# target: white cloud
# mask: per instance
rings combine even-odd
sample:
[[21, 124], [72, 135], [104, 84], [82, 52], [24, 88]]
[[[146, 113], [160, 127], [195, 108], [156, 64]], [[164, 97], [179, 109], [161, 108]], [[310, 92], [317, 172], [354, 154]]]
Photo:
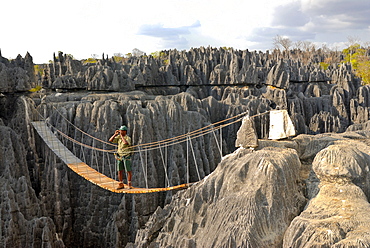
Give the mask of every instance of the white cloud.
[[14, 58], [20, 53], [23, 57], [28, 50], [36, 63], [44, 63], [51, 59], [53, 52], [61, 51], [72, 54], [78, 59], [87, 58], [94, 54], [128, 53], [137, 48], [148, 53], [164, 49], [187, 49], [191, 47], [208, 46], [218, 47], [225, 46], [241, 49], [260, 50], [272, 48], [272, 39], [277, 35], [285, 35], [294, 40], [309, 40], [313, 42], [345, 42], [349, 35], [357, 35], [364, 41], [370, 41], [370, 13], [369, 0], [261, 0], [252, 2], [243, 0], [216, 0], [212, 1], [200, 0], [140, 0], [132, 1], [110, 0], [66, 0], [58, 2], [47, 0], [15, 0], [2, 3], [0, 19], [2, 26], [0, 41], [0, 47], [3, 57]]
[[318, 43], [329, 43], [343, 44], [347, 37], [354, 34], [360, 34], [360, 38], [365, 41], [370, 40], [370, 32], [368, 24], [370, 21], [370, 5], [368, 0], [355, 0], [351, 1], [345, 0], [303, 0], [301, 1], [293, 1], [276, 7], [273, 19], [270, 26], [255, 29], [249, 39], [256, 42], [265, 41], [269, 38], [272, 40], [274, 34], [287, 36], [294, 41], [301, 40], [307, 40]]

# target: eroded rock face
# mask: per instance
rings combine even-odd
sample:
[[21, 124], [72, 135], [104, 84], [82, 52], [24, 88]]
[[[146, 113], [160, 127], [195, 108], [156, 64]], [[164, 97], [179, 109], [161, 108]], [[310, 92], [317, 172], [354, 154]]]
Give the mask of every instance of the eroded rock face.
[[[162, 58], [147, 57], [131, 58], [120, 64], [106, 57], [94, 64], [84, 64], [60, 53], [50, 65], [43, 65], [44, 74], [38, 78], [45, 91], [18, 97], [33, 86], [33, 65], [31, 56], [10, 61], [0, 56], [0, 84], [2, 84], [0, 98], [0, 142], [1, 230], [0, 245], [14, 246], [41, 245], [56, 247], [125, 247], [127, 243], [143, 246], [151, 245], [222, 246], [282, 247], [283, 243], [299, 245], [302, 240], [310, 241], [309, 234], [326, 239], [319, 226], [312, 225], [321, 218], [320, 211], [325, 199], [339, 203], [328, 207], [326, 214], [333, 217], [346, 216], [352, 221], [334, 224], [338, 227], [329, 239], [349, 247], [355, 237], [365, 244], [367, 228], [362, 220], [357, 221], [356, 214], [367, 221], [363, 214], [368, 207], [363, 199], [370, 195], [367, 167], [362, 161], [368, 157], [368, 143], [369, 90], [367, 86], [361, 86], [348, 65], [331, 65], [329, 70], [322, 71], [318, 65], [327, 56], [322, 54], [306, 57], [299, 53], [261, 53], [228, 49], [199, 48], [188, 51], [165, 51]], [[252, 139], [259, 138], [255, 152], [241, 150], [227, 157], [218, 165], [221, 157], [218, 145], [213, 135], [194, 140], [193, 145], [199, 167], [199, 177], [192, 161], [191, 182], [210, 176], [185, 191], [145, 195], [125, 195], [113, 194], [87, 182], [72, 172], [46, 147], [33, 130], [30, 121], [38, 118], [37, 110], [55, 126], [73, 138], [81, 141], [82, 135], [68, 121], [97, 138], [107, 140], [118, 126], [127, 124], [135, 145], [175, 136], [248, 111], [251, 116], [280, 107], [288, 110], [299, 135], [292, 140], [272, 141], [262, 140], [268, 136], [268, 115], [257, 116], [248, 128], [256, 128]], [[334, 169], [321, 162], [315, 162], [315, 170], [311, 169], [314, 158], [322, 158], [320, 151], [333, 145], [348, 146], [354, 149], [349, 155], [357, 160], [350, 163], [356, 167], [343, 167], [341, 178], [351, 178], [346, 180], [327, 179], [325, 175]], [[186, 145], [180, 145], [168, 152], [168, 178], [173, 185], [186, 182]], [[162, 186], [167, 183], [159, 151], [148, 154], [149, 186]], [[240, 123], [223, 129], [223, 156], [235, 150], [235, 142]], [[140, 165], [140, 155], [133, 156], [134, 170], [134, 186], [145, 186]], [[354, 206], [359, 204], [359, 212], [354, 211], [347, 215], [339, 209], [343, 200]], [[170, 87], [144, 88], [134, 91], [139, 86], [167, 85], [176, 85]], [[301, 212], [305, 204], [304, 195], [310, 201], [306, 208], [311, 209], [315, 216], [306, 211]], [[67, 143], [68, 147], [82, 157], [82, 151]], [[220, 86], [226, 84], [245, 83], [244, 87]], [[83, 142], [89, 145], [98, 145], [85, 136]], [[114, 91], [106, 94], [89, 92], [85, 90]], [[341, 148], [329, 156], [341, 158]], [[337, 195], [335, 190], [344, 190], [349, 194]], [[346, 133], [340, 134], [324, 132], [342, 132], [348, 129]], [[91, 152], [84, 155], [91, 161]]]
[[24, 59], [19, 54], [15, 60], [10, 61], [4, 58], [0, 55], [0, 92], [6, 93], [13, 92], [26, 91], [36, 86], [36, 80], [33, 62], [31, 55], [27, 53]]
[[247, 116], [243, 118], [241, 127], [239, 129], [237, 134], [237, 138], [235, 142], [235, 147], [251, 148], [255, 148], [258, 147], [258, 137], [256, 131], [254, 127], [254, 123], [249, 116]]
[[302, 192], [301, 184], [297, 183], [299, 179], [300, 163], [297, 153], [293, 149], [273, 148], [267, 148], [254, 152], [242, 148], [224, 158], [215, 171], [205, 179], [184, 192], [179, 192], [174, 201], [163, 209], [158, 209], [149, 220], [145, 229], [138, 231], [135, 244], [139, 247], [165, 247], [169, 246], [180, 247], [280, 247], [283, 235], [293, 217], [299, 212], [305, 201]]
[[[130, 246], [147, 247], [161, 247], [173, 244], [192, 247], [249, 247], [309, 247], [320, 247], [333, 245], [333, 247], [366, 247], [370, 244], [369, 237], [369, 221], [366, 215], [369, 205], [369, 153], [368, 130], [339, 134], [301, 135], [291, 140], [273, 141], [260, 139], [257, 151], [241, 150], [227, 156], [212, 174], [186, 191], [178, 193], [176, 199], [164, 208], [157, 209], [144, 228], [138, 232], [135, 243]], [[269, 173], [283, 167], [277, 166], [281, 160], [289, 164], [285, 169], [284, 173], [296, 168], [297, 178], [291, 174], [287, 179], [279, 173], [278, 178]], [[310, 200], [304, 211], [291, 222], [288, 227], [283, 224], [292, 209], [302, 211], [306, 202], [303, 195]], [[269, 205], [269, 200], [278, 190], [282, 190], [279, 200], [285, 207], [280, 208], [275, 205]], [[293, 154], [299, 155], [298, 167], [293, 166], [290, 159]], [[275, 226], [272, 219], [280, 223], [279, 230], [283, 233], [281, 237], [278, 231], [271, 231]], [[254, 217], [259, 220], [252, 229], [249, 225]], [[283, 241], [273, 243], [272, 238], [282, 237]], [[306, 183], [302, 194], [300, 181]], [[233, 214], [227, 211], [231, 208], [238, 218], [233, 218]], [[275, 190], [269, 190], [269, 179]], [[296, 195], [288, 190], [294, 188]], [[254, 204], [259, 205], [258, 209], [253, 208]], [[260, 181], [265, 187], [259, 188]], [[239, 227], [246, 231], [240, 233]], [[246, 209], [240, 206], [239, 201], [243, 205]], [[270, 228], [263, 227], [266, 223]], [[264, 212], [266, 206], [268, 211]]]
[[28, 171], [26, 157], [26, 152], [23, 147], [24, 141], [11, 128], [0, 125], [0, 160], [1, 164], [0, 169], [0, 210], [1, 226], [0, 247], [27, 247], [31, 246], [38, 247], [64, 247], [64, 243], [57, 233], [54, 222], [50, 217], [46, 217], [39, 200], [36, 195], [31, 183]]
[[[48, 89], [61, 89], [74, 90], [78, 89], [112, 91], [131, 91], [137, 89], [153, 95], [171, 95], [183, 92], [187, 92], [200, 100], [212, 95], [217, 100], [225, 100], [233, 91], [243, 98], [251, 96], [269, 100], [263, 108], [279, 108], [288, 110], [297, 126], [298, 133], [307, 133], [314, 134], [326, 132], [343, 132], [351, 123], [361, 123], [367, 120], [369, 112], [367, 105], [369, 96], [367, 87], [360, 88], [360, 80], [354, 76], [350, 65], [332, 63], [325, 72], [318, 64], [328, 57], [334, 61], [341, 61], [340, 53], [325, 53], [309, 54], [297, 50], [282, 53], [278, 51], [264, 53], [229, 49], [218, 49], [203, 47], [180, 52], [176, 50], [162, 51], [159, 57], [147, 56], [127, 58], [118, 63], [113, 60], [104, 57], [95, 63], [84, 63], [62, 53], [54, 56], [53, 63], [44, 66], [44, 75], [39, 77], [39, 83]], [[237, 84], [247, 86], [236, 90], [235, 87], [222, 86], [226, 84], [232, 85]], [[256, 122], [256, 129], [266, 129], [261, 124]]]
[[[84, 136], [67, 122], [65, 118], [72, 120], [74, 125], [97, 138], [107, 140], [122, 123], [127, 125], [134, 144], [142, 144], [180, 135], [201, 128], [210, 124], [210, 117], [216, 121], [226, 114], [231, 117], [245, 111], [244, 106], [215, 102], [211, 99], [202, 101], [187, 93], [183, 93], [172, 96], [152, 96], [138, 91], [129, 93], [101, 94], [66, 94], [62, 93], [54, 94], [45, 98], [38, 107], [39, 112], [49, 116], [48, 121], [53, 125], [75, 139], [82, 140], [85, 144], [101, 147], [99, 142], [94, 142], [88, 137]], [[58, 232], [62, 233], [69, 245], [79, 243], [89, 246], [93, 244], [98, 244], [102, 246], [106, 242], [112, 245], [121, 247], [128, 242], [132, 242], [138, 227], [143, 226], [156, 208], [170, 202], [173, 192], [135, 196], [111, 194], [83, 180], [79, 179], [44, 147], [40, 151], [45, 162], [41, 188], [42, 202], [48, 210], [48, 214], [56, 218], [55, 222]], [[167, 149], [155, 150], [143, 155], [138, 152], [132, 157], [133, 167], [133, 186], [138, 187], [146, 187], [146, 183], [151, 187], [163, 187], [167, 185], [177, 185], [187, 182], [187, 165], [191, 169], [189, 175], [190, 182], [198, 181], [213, 171], [221, 157], [218, 144], [219, 134], [217, 133], [217, 141], [212, 133], [208, 135], [197, 138], [197, 142], [192, 142], [192, 150], [187, 154], [186, 142]], [[81, 158], [85, 157], [89, 164], [92, 159], [90, 151], [83, 155], [81, 150], [69, 144], [70, 149]], [[113, 166], [113, 179], [116, 175], [114, 167], [114, 158], [98, 157], [100, 161], [107, 161], [105, 168], [110, 176], [107, 165]], [[145, 177], [142, 168], [142, 156], [147, 156], [148, 177]], [[236, 126], [223, 131], [224, 140], [235, 132]], [[167, 176], [164, 170], [162, 151], [168, 162], [166, 166]], [[223, 142], [223, 152], [227, 154], [229, 150], [227, 143]], [[222, 112], [211, 112], [216, 106], [221, 106]], [[79, 236], [74, 233], [75, 228], [82, 231], [83, 235]], [[193, 159], [193, 152], [198, 164], [192, 159], [187, 162], [188, 157]], [[100, 230], [105, 229], [104, 240]], [[52, 202], [59, 202], [55, 206]], [[108, 216], [110, 211], [112, 217]]]
[[365, 153], [350, 144], [332, 145], [319, 152], [316, 156], [313, 165], [313, 169], [320, 180], [320, 190], [317, 196], [311, 200], [305, 210], [297, 217], [292, 222], [285, 234], [284, 239], [284, 247], [368, 247], [370, 243], [370, 218], [368, 214], [370, 210], [370, 205], [368, 199], [363, 190], [369, 193], [369, 154]]

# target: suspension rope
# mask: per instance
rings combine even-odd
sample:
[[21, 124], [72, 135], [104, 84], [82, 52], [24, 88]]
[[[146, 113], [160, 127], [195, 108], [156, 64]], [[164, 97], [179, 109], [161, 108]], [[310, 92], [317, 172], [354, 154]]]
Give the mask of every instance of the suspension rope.
[[189, 183], [189, 137], [187, 137], [186, 148], [187, 146], [187, 155], [186, 159], [187, 163], [187, 183]]
[[76, 126], [63, 115], [52, 103], [52, 106], [59, 115], [63, 118], [71, 125], [79, 131], [84, 134], [93, 139], [103, 143], [108, 144], [108, 145], [117, 147], [117, 145], [110, 143], [106, 141], [100, 139], [87, 133]]
[[[199, 138], [197, 137], [203, 136], [215, 130], [218, 130], [230, 125], [231, 125], [237, 122], [242, 121], [243, 117], [238, 119], [233, 121], [216, 127], [212, 127], [206, 130], [200, 131], [200, 130], [205, 128], [203, 128], [190, 132], [186, 134], [182, 135], [172, 138], [173, 141], [168, 142], [164, 143], [158, 142], [152, 142], [158, 144], [158, 146], [154, 147], [153, 145], [149, 146], [143, 146], [146, 144], [135, 145], [137, 146], [132, 146], [129, 148], [136, 147], [141, 147], [143, 151], [144, 150], [152, 150], [159, 149], [159, 147], [165, 147], [175, 145], [186, 141], [186, 135], [187, 135], [192, 139]], [[78, 141], [72, 138], [65, 134], [57, 128], [53, 127], [58, 133], [73, 142], [90, 149], [94, 149], [103, 152], [113, 153], [117, 150], [107, 150], [91, 146]], [[256, 115], [252, 117], [255, 117], [264, 114], [268, 113], [267, 112]], [[185, 137], [185, 140], [184, 138], [178, 139], [178, 137]], [[132, 151], [134, 152], [138, 152], [137, 149], [136, 151]], [[220, 145], [220, 148], [222, 148], [222, 145]], [[177, 141], [175, 139], [176, 137]], [[151, 143], [146, 143], [149, 144]]]
[[164, 169], [165, 174], [168, 187], [167, 185], [168, 188], [170, 185], [167, 173], [166, 163], [165, 163], [162, 150], [161, 146], [159, 144], [159, 148], [161, 156], [162, 162]]
[[[221, 123], [237, 118], [249, 113], [245, 112], [239, 114], [206, 126], [196, 130], [189, 132], [185, 134], [170, 138], [159, 141], [141, 144], [131, 146], [131, 149], [141, 147], [142, 150], [151, 150], [158, 149], [159, 144], [161, 144], [161, 147], [165, 147], [187, 141], [186, 140], [189, 135], [191, 139], [208, 134], [211, 131], [217, 130], [235, 123], [242, 120], [241, 117], [235, 121], [221, 125]], [[90, 146], [77, 141], [62, 132], [54, 127], [58, 132], [66, 138], [73, 142], [86, 147], [90, 149], [95, 149], [99, 151], [111, 153], [115, 153], [115, 150], [110, 150], [102, 149]], [[117, 147], [118, 146], [113, 144], [99, 139], [87, 133], [80, 129], [63, 116], [61, 112], [53, 105], [52, 106], [57, 112], [60, 115], [71, 125], [84, 134], [100, 142], [113, 146]], [[262, 113], [249, 117], [251, 118], [262, 115], [266, 114], [271, 111], [269, 111]], [[220, 147], [222, 152], [222, 141]], [[222, 135], [222, 131], [220, 131], [221, 135]], [[40, 117], [42, 115], [39, 113]], [[215, 125], [220, 125], [216, 127]]]
[[93, 158], [93, 151], [95, 151], [91, 149], [90, 152], [91, 152], [90, 155], [90, 167], [94, 168], [93, 165], [93, 161], [94, 163]]
[[[168, 171], [168, 154], [167, 147], [186, 142], [187, 150], [187, 176], [186, 174], [188, 184], [190, 180], [189, 157], [189, 147], [191, 148], [192, 154], [197, 172], [198, 178], [200, 181], [200, 174], [192, 141], [194, 139], [203, 136], [212, 132], [215, 138], [221, 158], [223, 153], [222, 148], [223, 148], [222, 129], [226, 127], [242, 120], [244, 115], [249, 113], [247, 111], [239, 114], [208, 125], [199, 129], [191, 131], [181, 135], [158, 141], [135, 145], [129, 148], [137, 148], [133, 151], [139, 153], [145, 179], [146, 186], [148, 189], [148, 183], [147, 179], [148, 175], [147, 168], [147, 152], [151, 150], [159, 149], [165, 174], [165, 179], [168, 186], [170, 186]], [[72, 142], [72, 146], [73, 150], [76, 150], [75, 146], [76, 144], [81, 146], [80, 150], [85, 161], [86, 161], [85, 154], [85, 147], [91, 150], [91, 166], [96, 162], [96, 167], [98, 171], [100, 170], [99, 165], [99, 160], [96, 151], [107, 153], [112, 153], [116, 152], [116, 149], [112, 150], [107, 150], [106, 145], [117, 147], [118, 146], [97, 138], [85, 132], [76, 126], [70, 121], [53, 105], [52, 106], [56, 111], [67, 123], [66, 128], [67, 134], [54, 126], [49, 122], [37, 111], [44, 121], [56, 131], [60, 136], [60, 137], [66, 141], [66, 146], [68, 141]], [[82, 133], [81, 142], [78, 141], [68, 135], [70, 125]], [[92, 140], [92, 145], [88, 145], [83, 142], [84, 134], [93, 139]], [[102, 149], [95, 145], [95, 141], [104, 143]], [[249, 117], [251, 118], [267, 114], [271, 111], [257, 114]], [[219, 138], [219, 142], [214, 131], [219, 130], [220, 137]], [[101, 172], [104, 173], [104, 165], [102, 165]], [[145, 163], [142, 153], [144, 151], [145, 153]], [[114, 174], [109, 166], [111, 174]], [[163, 153], [162, 148], [164, 148], [165, 156]], [[103, 163], [105, 160], [103, 154]], [[145, 164], [146, 169], [144, 167]]]
[[104, 153], [107, 157], [108, 163], [108, 167], [110, 172], [110, 176], [111, 178], [115, 178], [114, 174], [115, 176], [116, 174], [112, 172], [112, 168], [111, 164], [112, 166], [111, 160], [111, 156], [108, 155], [108, 153]]
[[[198, 180], [201, 180], [201, 175], [199, 166], [198, 166], [196, 153], [193, 145], [192, 140], [210, 133], [212, 132], [216, 142], [221, 158], [223, 153], [223, 144], [222, 129], [228, 126], [241, 121], [248, 112], [244, 112], [239, 114], [203, 127], [178, 136], [158, 141], [135, 145], [129, 148], [137, 148], [133, 151], [139, 153], [146, 187], [148, 190], [148, 173], [147, 152], [152, 150], [159, 149], [165, 175], [165, 184], [170, 187], [169, 173], [168, 152], [173, 151], [167, 147], [186, 142], [186, 158], [187, 162], [186, 167], [186, 179], [188, 184], [190, 180], [190, 148], [191, 150], [198, 178]], [[67, 147], [71, 147], [74, 152], [77, 153], [76, 145], [80, 145], [80, 154], [86, 162], [85, 149], [89, 149], [91, 167], [96, 167], [97, 172], [101, 171], [96, 178], [98, 180], [102, 183], [102, 177], [105, 177], [104, 173], [110, 173], [112, 179], [114, 174], [112, 171], [109, 153], [113, 153], [116, 151], [117, 145], [104, 141], [85, 132], [76, 126], [70, 121], [53, 105], [52, 106], [56, 111], [66, 122], [66, 123], [61, 122], [61, 130], [54, 126], [37, 111], [45, 123], [44, 127], [50, 126], [54, 132], [64, 144], [58, 142], [58, 146], [60, 145], [64, 146], [64, 149], [58, 148], [65, 153], [63, 157], [67, 157]], [[79, 136], [77, 131], [81, 132], [81, 142], [71, 137], [71, 126], [75, 128], [74, 136]], [[105, 155], [108, 156], [109, 170], [106, 170], [105, 165]], [[84, 135], [88, 136], [88, 141], [92, 140], [89, 145], [84, 143]], [[271, 111], [266, 112], [257, 114], [249, 117], [252, 118], [264, 115]], [[115, 147], [115, 150], [107, 150], [107, 145]], [[219, 140], [218, 140], [214, 131], [219, 130]], [[75, 155], [76, 163], [78, 167], [78, 161], [81, 162]], [[97, 141], [103, 143], [103, 145], [96, 145]], [[104, 152], [102, 157], [96, 152]], [[99, 166], [102, 158], [103, 165]], [[145, 160], [142, 153], [142, 152], [145, 152]], [[83, 166], [88, 170], [89, 166]], [[60, 118], [56, 118], [58, 119], [60, 124]], [[113, 185], [114, 187], [114, 181], [112, 181]], [[127, 176], [125, 172], [126, 180]]]
[[220, 146], [219, 142], [214, 130], [212, 132], [214, 136], [216, 142], [220, 155], [221, 159], [222, 157], [222, 150]]
[[175, 142], [182, 139], [185, 140], [187, 136], [195, 136], [204, 132], [206, 132], [208, 131], [204, 129], [209, 129], [209, 128], [213, 129], [215, 125], [217, 125], [230, 120], [233, 119], [237, 118], [246, 114], [247, 114], [247, 112], [243, 112], [243, 113], [228, 118], [215, 123], [213, 123], [199, 129], [181, 135], [166, 139], [154, 142], [141, 144], [133, 146], [132, 147], [134, 148], [138, 146], [142, 146], [144, 148], [142, 149], [149, 148], [150, 148], [159, 144], [164, 145], [162, 144], [167, 144]]
[[[178, 136], [166, 139], [159, 141], [141, 144], [135, 145], [130, 148], [135, 148], [139, 146], [140, 146], [144, 149], [150, 148], [154, 146], [158, 146], [160, 144], [164, 144], [171, 143], [177, 140], [181, 139], [186, 138], [187, 134], [183, 134]], [[68, 123], [84, 134], [98, 141], [112, 146], [117, 147], [117, 145], [113, 144], [97, 138], [85, 132], [76, 126], [65, 117], [62, 114], [53, 104], [52, 106], [61, 117], [65, 119]], [[247, 114], [247, 112], [243, 112], [243, 113], [228, 118], [212, 124], [206, 126], [197, 130], [191, 131], [193, 132], [187, 133], [191, 136], [199, 134], [197, 133], [202, 133], [202, 130], [209, 128], [211, 128], [215, 125], [237, 118], [240, 116]], [[113, 152], [115, 151], [108, 150], [104, 152]]]
[[[232, 122], [226, 124], [222, 126], [215, 127], [211, 129], [209, 129], [205, 131], [194, 136], [191, 136], [188, 138], [193, 139], [203, 136], [212, 132], [212, 131], [220, 129], [233, 124], [242, 120], [242, 118], [237, 120], [236, 120]], [[181, 143], [186, 141], [186, 139], [183, 139], [176, 142], [170, 143], [163, 145], [163, 147], [165, 146], [169, 146]], [[157, 147], [153, 147], [146, 150], [153, 150], [158, 149]]]
[[[102, 173], [106, 172], [105, 171], [105, 166], [104, 168], [105, 162], [105, 156], [103, 156], [107, 153], [103, 153], [102, 156]], [[104, 149], [104, 144], [103, 147]]]
[[[243, 118], [239, 118], [235, 120], [225, 124], [217, 126], [214, 125], [216, 125], [229, 120], [234, 119], [243, 115], [248, 114], [248, 111], [226, 119], [209, 125], [199, 129], [189, 132], [185, 134], [181, 135], [171, 138], [155, 142], [143, 144], [139, 144], [131, 147], [136, 147], [140, 146], [144, 149], [151, 150], [158, 149], [153, 145], [156, 144], [161, 144], [162, 147], [181, 143], [186, 141], [188, 135], [189, 136], [193, 139], [207, 134], [213, 131], [213, 130], [217, 130], [233, 124], [237, 122], [242, 121]], [[271, 111], [266, 111], [268, 112], [260, 113], [249, 117], [252, 118], [259, 116], [264, 115], [270, 112]]]
[[223, 146], [222, 131], [222, 125], [220, 129], [219, 128], [220, 136], [220, 152], [222, 158], [223, 155]]
[[192, 152], [193, 157], [196, 168], [199, 181], [201, 180], [198, 166], [197, 161], [195, 155], [195, 154], [191, 140], [189, 140], [190, 145]]
[[[146, 150], [145, 152], [145, 172], [147, 176], [148, 174], [148, 155]], [[146, 186], [148, 189], [148, 183], [146, 180]], [[147, 181], [147, 177], [146, 175], [146, 179]]]
[[[92, 152], [92, 156], [95, 157], [96, 166], [96, 170], [99, 172], [99, 166], [98, 157], [95, 149], [93, 149]], [[103, 165], [102, 163], [102, 168], [101, 173], [104, 173], [103, 170], [104, 163]], [[101, 177], [99, 173], [99, 177], [100, 183], [101, 181]], [[94, 147], [95, 140], [93, 140], [93, 145]]]
[[[142, 157], [142, 152], [140, 146], [139, 148], [139, 153], [142, 167], [145, 181], [146, 187], [147, 189], [148, 187], [147, 172], [145, 169], [144, 164], [144, 159]], [[145, 161], [146, 163], [146, 160]]]
[[[146, 143], [132, 146], [132, 148], [137, 148], [135, 147], [141, 146], [143, 149], [153, 147], [151, 146], [156, 146], [159, 144], [166, 144], [183, 138], [189, 135], [191, 136], [196, 135], [202, 132], [202, 130], [206, 129], [211, 128], [214, 126], [230, 120], [233, 119], [237, 118], [246, 114], [248, 112], [244, 112], [239, 114], [217, 122], [206, 126], [188, 133], [189, 134], [185, 134], [170, 138], [154, 142]], [[93, 136], [85, 132], [76, 126], [63, 116], [61, 112], [53, 105], [52, 106], [61, 117], [65, 119], [68, 123], [84, 134], [96, 140], [116, 147], [117, 145], [104, 141]]]
[[[84, 147], [82, 145], [80, 151], [81, 153], [79, 157], [83, 159], [82, 160], [86, 163], [86, 159]], [[83, 143], [83, 136], [81, 138]], [[87, 173], [87, 169], [86, 167], [86, 171]]]

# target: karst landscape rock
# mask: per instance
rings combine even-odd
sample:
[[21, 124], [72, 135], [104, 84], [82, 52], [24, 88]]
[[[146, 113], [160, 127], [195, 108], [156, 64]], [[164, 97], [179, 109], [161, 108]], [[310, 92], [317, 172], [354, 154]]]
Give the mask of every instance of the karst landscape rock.
[[[261, 52], [220, 48], [201, 47], [184, 51], [170, 50], [161, 52], [159, 56], [130, 57], [118, 62], [104, 54], [94, 63], [86, 63], [59, 52], [49, 64], [38, 65], [37, 71], [30, 54], [9, 60], [0, 55], [0, 247], [275, 247], [370, 247], [370, 203], [370, 133], [369, 126], [370, 88], [355, 76], [350, 64], [342, 63], [342, 52], [306, 51], [301, 50]], [[79, 129], [106, 142], [120, 125], [126, 124], [135, 145], [167, 139], [240, 115], [239, 121], [222, 129], [222, 137], [218, 131], [192, 140], [193, 153], [189, 154], [189, 147], [185, 142], [167, 149], [164, 169], [162, 151], [151, 151], [146, 154], [148, 175], [145, 179], [139, 152], [132, 157], [134, 187], [164, 187], [168, 184], [177, 185], [189, 181], [195, 183], [187, 189], [147, 194], [118, 194], [107, 191], [89, 182], [72, 171], [48, 148], [32, 126], [31, 122], [43, 119], [72, 138], [91, 146], [97, 146], [94, 140], [81, 134]], [[287, 110], [295, 128], [296, 135], [280, 140], [269, 140], [269, 110]], [[65, 145], [88, 161], [93, 161], [92, 151], [85, 154], [68, 141]], [[324, 71], [319, 63], [324, 61], [332, 61]], [[107, 159], [106, 170], [115, 165]]]

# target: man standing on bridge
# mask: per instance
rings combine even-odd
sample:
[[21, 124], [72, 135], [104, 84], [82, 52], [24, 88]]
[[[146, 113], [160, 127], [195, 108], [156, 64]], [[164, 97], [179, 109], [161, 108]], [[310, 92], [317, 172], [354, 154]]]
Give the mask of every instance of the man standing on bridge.
[[132, 175], [131, 160], [131, 156], [133, 152], [132, 143], [131, 139], [127, 134], [127, 127], [122, 125], [119, 129], [115, 131], [115, 132], [109, 140], [109, 142], [116, 143], [118, 144], [118, 149], [116, 154], [115, 155], [117, 162], [117, 169], [118, 173], [119, 185], [117, 189], [122, 189], [124, 188], [123, 179], [123, 169], [125, 169], [127, 173], [128, 188], [132, 188], [131, 181]]

